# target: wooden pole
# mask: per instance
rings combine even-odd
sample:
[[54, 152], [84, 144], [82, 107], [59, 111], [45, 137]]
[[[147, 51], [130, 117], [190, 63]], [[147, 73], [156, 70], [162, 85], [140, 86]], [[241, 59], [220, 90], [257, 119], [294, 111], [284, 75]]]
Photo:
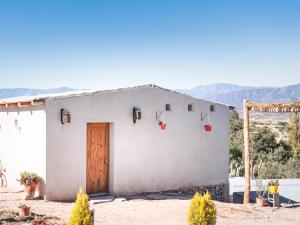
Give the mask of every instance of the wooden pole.
[[245, 185], [244, 200], [244, 204], [250, 202], [250, 162], [249, 135], [249, 109], [247, 105], [247, 100], [244, 100], [243, 103], [243, 112], [244, 130], [244, 151], [245, 169]]

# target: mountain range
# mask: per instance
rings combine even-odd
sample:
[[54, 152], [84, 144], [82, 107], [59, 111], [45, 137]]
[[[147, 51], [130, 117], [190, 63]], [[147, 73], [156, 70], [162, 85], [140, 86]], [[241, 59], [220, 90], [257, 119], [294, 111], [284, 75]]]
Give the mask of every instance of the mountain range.
[[191, 95], [198, 98], [214, 101], [225, 104], [234, 106], [238, 108], [242, 108], [243, 99], [247, 99], [251, 101], [258, 102], [270, 103], [279, 102], [293, 102], [297, 101], [300, 102], [300, 83], [298, 84], [281, 87], [263, 87], [243, 86], [231, 84], [223, 83], [217, 83], [215, 84], [200, 86], [190, 89], [181, 89], [177, 90], [177, 91]]
[[[297, 101], [300, 102], [300, 83], [298, 84], [281, 87], [264, 87], [242, 86], [233, 84], [223, 83], [217, 83], [215, 84], [198, 86], [190, 89], [179, 89], [175, 91], [177, 91], [191, 95], [198, 98], [209, 100], [225, 104], [234, 106], [238, 108], [242, 108], [242, 103], [243, 99], [247, 99], [251, 101], [258, 102], [264, 102], [268, 103], [279, 102], [293, 102]], [[28, 95], [44, 94], [53, 93], [59, 93], [77, 90], [72, 88], [66, 87], [59, 87], [61, 88], [45, 89], [36, 89], [20, 88], [4, 89], [0, 89], [0, 99], [5, 98]]]
[[30, 96], [40, 94], [41, 94], [60, 93], [72, 91], [76, 90], [68, 87], [58, 87], [60, 88], [44, 89], [38, 89], [20, 88], [13, 88], [1, 89], [0, 87], [0, 99], [7, 98], [15, 97], [20, 96]]

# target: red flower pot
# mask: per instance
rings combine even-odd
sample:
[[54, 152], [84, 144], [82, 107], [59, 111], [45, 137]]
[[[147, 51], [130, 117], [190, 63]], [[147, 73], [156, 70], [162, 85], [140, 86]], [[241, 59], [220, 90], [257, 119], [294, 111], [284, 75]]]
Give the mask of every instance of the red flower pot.
[[160, 120], [159, 125], [161, 129], [161, 130], [165, 130], [167, 125], [168, 124], [166, 124], [161, 121]]
[[206, 124], [205, 123], [204, 128], [206, 132], [211, 132], [212, 130], [212, 125], [210, 124]]

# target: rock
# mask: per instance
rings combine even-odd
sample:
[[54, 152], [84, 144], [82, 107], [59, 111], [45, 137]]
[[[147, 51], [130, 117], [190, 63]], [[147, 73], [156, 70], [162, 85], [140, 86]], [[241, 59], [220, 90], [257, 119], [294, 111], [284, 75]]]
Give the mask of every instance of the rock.
[[155, 194], [151, 194], [147, 195], [147, 199], [152, 200], [163, 200], [167, 198], [164, 194], [157, 193], [159, 194], [153, 193]]
[[116, 201], [119, 202], [117, 201], [121, 202], [128, 201], [128, 199], [126, 198], [118, 197], [120, 198], [115, 198], [114, 202], [115, 201]]
[[108, 195], [93, 195], [95, 196], [90, 197], [90, 203], [93, 204], [97, 204], [101, 203], [110, 202], [114, 200], [115, 198], [114, 196]]

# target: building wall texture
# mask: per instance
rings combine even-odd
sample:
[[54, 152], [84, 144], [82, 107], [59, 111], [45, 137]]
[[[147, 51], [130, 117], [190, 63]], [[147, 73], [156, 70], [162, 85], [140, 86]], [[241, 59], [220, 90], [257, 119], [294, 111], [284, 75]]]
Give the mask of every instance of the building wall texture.
[[[74, 199], [80, 186], [85, 188], [86, 182], [86, 127], [88, 122], [110, 122], [109, 192], [113, 194], [125, 194], [143, 192], [150, 192], [191, 187], [195, 186], [228, 183], [228, 175], [227, 171], [229, 144], [229, 110], [227, 106], [216, 104], [158, 88], [139, 88], [130, 90], [110, 91], [90, 95], [46, 100], [46, 131], [47, 135], [46, 144], [46, 195], [48, 200], [61, 200]], [[161, 130], [156, 119], [156, 113], [165, 111], [165, 104], [171, 104], [171, 111], [163, 113], [163, 121], [167, 123], [167, 130]], [[71, 114], [71, 123], [62, 125], [60, 121], [60, 108], [66, 108]], [[142, 118], [135, 125], [132, 120], [132, 109], [135, 106], [141, 107]], [[212, 127], [212, 133], [205, 132], [203, 127], [208, 119]], [[201, 112], [208, 115], [205, 120], [201, 122]], [[188, 103], [193, 105], [193, 111], [188, 111]], [[211, 104], [215, 105], [215, 112], [210, 112]]]
[[42, 178], [40, 189], [40, 195], [44, 195], [44, 181], [46, 173], [46, 114], [43, 107], [31, 107], [33, 108], [20, 109], [0, 110], [0, 159], [3, 165], [6, 169], [6, 175], [9, 186], [18, 189], [22, 188], [16, 179], [18, 179], [20, 172], [27, 171], [37, 172]]

